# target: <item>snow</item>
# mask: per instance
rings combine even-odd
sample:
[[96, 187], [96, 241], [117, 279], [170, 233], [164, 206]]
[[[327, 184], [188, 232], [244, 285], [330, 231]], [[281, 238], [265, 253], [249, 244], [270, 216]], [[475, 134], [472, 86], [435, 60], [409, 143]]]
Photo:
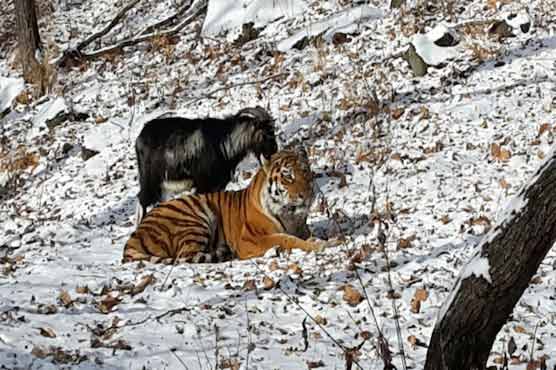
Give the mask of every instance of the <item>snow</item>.
[[[554, 154], [555, 131], [554, 110], [556, 44], [554, 40], [556, 13], [537, 0], [527, 4], [538, 27], [496, 45], [500, 56], [480, 62], [462, 46], [457, 58], [445, 59], [444, 51], [431, 53], [431, 59], [442, 59], [446, 67], [430, 69], [426, 77], [414, 79], [406, 61], [385, 58], [412, 42], [412, 10], [403, 17], [384, 3], [370, 2], [352, 8], [351, 2], [299, 1], [211, 1], [205, 31], [214, 26], [209, 37], [195, 38], [201, 19], [181, 31], [175, 45], [140, 44], [116, 55], [59, 71], [54, 95], [26, 104], [12, 101], [13, 110], [0, 120], [0, 169], [18, 152], [38, 155], [39, 166], [21, 170], [0, 198], [0, 362], [5, 368], [144, 369], [215, 368], [217, 348], [220, 362], [237, 360], [242, 369], [303, 369], [311, 361], [323, 360], [324, 369], [345, 369], [344, 354], [311, 319], [306, 320], [309, 348], [303, 353], [303, 321], [308, 313], [326, 320], [325, 331], [349, 348], [361, 344], [364, 331], [371, 335], [361, 348], [359, 361], [364, 369], [384, 368], [375, 346], [378, 331], [372, 321], [366, 300], [354, 308], [344, 301], [342, 288], [347, 284], [366, 293], [393, 354], [394, 366], [401, 367], [388, 277], [401, 297], [395, 301], [408, 364], [412, 369], [423, 369], [427, 349], [406, 342], [411, 335], [428, 344], [435, 323], [463, 278], [491, 279], [486, 257], [475, 254], [506, 216], [528, 204], [519, 190], [536, 176], [538, 167]], [[278, 256], [274, 250], [257, 259], [227, 263], [171, 266], [151, 264], [121, 264], [123, 246], [133, 231], [138, 186], [134, 141], [145, 122], [169, 112], [187, 117], [226, 116], [247, 106], [264, 106], [275, 118], [280, 148], [299, 140], [307, 149], [321, 193], [311, 209], [309, 228], [317, 238], [344, 237], [345, 241], [318, 254], [298, 252]], [[531, 339], [536, 329], [535, 359], [546, 356], [548, 369], [556, 365], [556, 332], [554, 295], [556, 251], [550, 252], [496, 339], [488, 364], [500, 357], [510, 337], [517, 342], [517, 355], [529, 359]], [[109, 22], [119, 9], [113, 0], [69, 2], [41, 18], [41, 37], [63, 48], [78, 43]], [[165, 0], [158, 3], [139, 2], [119, 27], [88, 49], [106, 47], [121, 37], [134, 34], [174, 12], [179, 3]], [[348, 43], [310, 45], [299, 51], [277, 52], [277, 41], [291, 42], [318, 34], [328, 37], [339, 31], [351, 33]], [[477, 0], [455, 9], [457, 23], [486, 18], [502, 19], [505, 15]], [[245, 20], [258, 18], [255, 27], [263, 27], [257, 40], [239, 47], [229, 43]], [[245, 188], [258, 165], [251, 156], [242, 163], [228, 189]], [[422, 18], [430, 43], [446, 30], [436, 26], [448, 17], [439, 10]], [[41, 359], [37, 347], [49, 352], [54, 345], [69, 355], [87, 356], [81, 362], [61, 363], [51, 355]], [[11, 56], [0, 47], [0, 77], [17, 80], [19, 73], [8, 66]], [[377, 239], [376, 218], [383, 220], [390, 268]], [[411, 301], [417, 288], [429, 292], [418, 313], [412, 311]], [[510, 151], [509, 160], [493, 159], [490, 149], [493, 142]], [[371, 115], [371, 89], [389, 111]], [[129, 290], [151, 273], [156, 281], [134, 295]], [[88, 115], [65, 114], [60, 124], [46, 131], [47, 120], [70, 110]], [[104, 314], [98, 305], [110, 295], [122, 300]], [[132, 350], [98, 347], [125, 340]], [[264, 289], [263, 278], [269, 277], [282, 288]], [[508, 364], [509, 370], [526, 370], [526, 361]], [[87, 160], [82, 157], [83, 147], [100, 152]], [[66, 305], [58, 298], [64, 289], [74, 302]], [[40, 327], [50, 327], [57, 337], [42, 336]], [[288, 14], [280, 18], [277, 3], [289, 6]], [[280, 73], [282, 77], [254, 83]], [[362, 285], [352, 269], [357, 265]], [[538, 133], [545, 122], [552, 128]]]
[[23, 91], [24, 87], [24, 80], [21, 78], [8, 78], [0, 76], [0, 114], [10, 108], [14, 99]]
[[464, 280], [474, 275], [475, 277], [479, 278], [481, 277], [491, 284], [492, 284], [492, 280], [489, 271], [490, 265], [489, 267], [489, 262], [487, 257], [481, 257], [477, 255], [467, 263], [462, 272], [461, 279]]
[[508, 25], [512, 27], [512, 32], [516, 35], [522, 34], [524, 33], [520, 26], [525, 25], [529, 23], [532, 28], [534, 22], [532, 18], [531, 18], [526, 10], [521, 10], [516, 13], [510, 12], [506, 12], [503, 16], [503, 18]]
[[56, 98], [47, 101], [42, 105], [38, 113], [33, 120], [34, 124], [38, 127], [45, 127], [48, 122], [54, 119], [59, 115], [68, 112], [68, 108], [65, 101], [64, 97], [54, 97]]
[[297, 32], [292, 36], [278, 43], [277, 48], [279, 51], [286, 52], [292, 48], [299, 41], [306, 37], [316, 36], [322, 34], [324, 39], [329, 42], [336, 33], [352, 33], [358, 31], [364, 23], [370, 20], [379, 18], [383, 16], [383, 12], [379, 9], [364, 5], [351, 8], [334, 15], [326, 20], [308, 25], [301, 30]]
[[306, 10], [306, 6], [303, 2], [287, 0], [216, 0], [210, 0], [208, 6], [207, 15], [204, 23], [202, 32], [206, 35], [214, 35], [231, 30], [239, 30], [243, 24], [253, 22], [256, 28], [264, 26], [270, 22], [283, 17], [287, 19], [300, 14]]
[[425, 34], [417, 34], [413, 36], [411, 43], [414, 46], [417, 53], [423, 60], [426, 64], [435, 66], [445, 62], [450, 59], [455, 58], [458, 54], [458, 46], [446, 47], [442, 47], [435, 44], [434, 41], [439, 40], [445, 33], [453, 33], [446, 24], [440, 23], [427, 33]]

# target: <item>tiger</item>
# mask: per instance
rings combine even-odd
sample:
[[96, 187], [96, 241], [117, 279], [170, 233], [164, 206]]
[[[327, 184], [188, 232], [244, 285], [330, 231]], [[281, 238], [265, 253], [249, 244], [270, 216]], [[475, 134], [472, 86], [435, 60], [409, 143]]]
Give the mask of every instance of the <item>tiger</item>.
[[276, 246], [278, 250], [287, 251], [298, 249], [308, 252], [317, 252], [323, 250], [326, 245], [324, 241], [311, 238], [306, 240], [296, 236], [300, 231], [299, 223], [290, 220], [306, 220], [314, 195], [314, 179], [306, 152], [297, 150], [282, 150], [272, 155], [270, 159], [261, 156], [261, 167], [245, 189], [237, 191], [225, 191], [203, 194], [189, 194], [161, 203], [150, 211], [132, 234], [124, 247], [122, 262], [145, 260], [153, 262], [170, 261], [192, 263], [215, 263], [238, 259], [242, 260], [262, 256], [270, 249]]

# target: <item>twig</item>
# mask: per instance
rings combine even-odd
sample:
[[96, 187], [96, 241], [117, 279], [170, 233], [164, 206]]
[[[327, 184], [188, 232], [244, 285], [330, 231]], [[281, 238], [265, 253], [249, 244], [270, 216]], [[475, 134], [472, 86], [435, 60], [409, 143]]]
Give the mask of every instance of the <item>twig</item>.
[[399, 321], [399, 316], [396, 304], [395, 290], [394, 290], [391, 278], [391, 272], [389, 258], [386, 246], [385, 244], [386, 240], [386, 236], [383, 232], [381, 226], [383, 221], [379, 221], [378, 226], [378, 239], [383, 251], [385, 259], [387, 272], [387, 280], [389, 287], [389, 292], [391, 296], [392, 300], [392, 306], [393, 310], [399, 349], [402, 362], [403, 369], [407, 370], [407, 366], [406, 361], [405, 354]]
[[77, 51], [81, 51], [95, 40], [103, 36], [112, 30], [121, 20], [129, 10], [133, 8], [133, 7], [142, 0], [133, 0], [127, 5], [113, 18], [111, 22], [100, 31], [90, 36], [85, 40], [79, 43], [76, 47]]
[[[246, 326], [247, 332], [248, 343], [247, 348], [246, 363], [246, 367], [244, 368], [248, 369], [249, 367], [249, 360], [251, 349], [251, 338], [250, 327], [248, 310], [247, 303], [247, 297], [245, 300], [246, 320], [247, 328]], [[237, 352], [239, 357], [239, 342], [238, 344], [238, 350]]]
[[306, 316], [302, 322], [302, 334], [304, 342], [304, 347], [303, 352], [306, 352], [308, 348], [309, 344], [308, 337], [308, 332], [306, 324], [307, 317]]
[[169, 315], [174, 315], [182, 312], [191, 310], [192, 308], [193, 307], [184, 306], [179, 308], [169, 310], [165, 312], [154, 317], [150, 315], [143, 319], [139, 321], [135, 322], [130, 322], [118, 327], [131, 326], [135, 326], [140, 325], [154, 319], [156, 321], [157, 321]]
[[175, 353], [176, 351], [176, 349], [170, 349], [170, 351], [176, 358], [186, 370], [188, 370], [189, 369], [183, 360]]
[[536, 339], [537, 337], [537, 331], [540, 324], [541, 322], [542, 324], [542, 319], [540, 319], [535, 326], [534, 332], [533, 335], [531, 348], [530, 357], [529, 361], [533, 361], [534, 352]]
[[357, 267], [355, 267], [355, 272], [361, 286], [370, 311], [376, 328], [378, 332], [379, 336], [383, 336], [383, 334], [380, 328], [373, 308], [365, 288]]
[[215, 323], [214, 327], [215, 333], [215, 365], [214, 370], [218, 370], [219, 349], [218, 345], [219, 339], [219, 329], [217, 325]]
[[174, 22], [177, 18], [183, 14], [191, 7], [192, 3], [193, 2], [189, 2], [188, 4], [184, 6], [171, 16], [151, 25], [145, 28], [137, 34], [138, 36], [143, 35], [150, 33], [152, 33], [158, 29]]

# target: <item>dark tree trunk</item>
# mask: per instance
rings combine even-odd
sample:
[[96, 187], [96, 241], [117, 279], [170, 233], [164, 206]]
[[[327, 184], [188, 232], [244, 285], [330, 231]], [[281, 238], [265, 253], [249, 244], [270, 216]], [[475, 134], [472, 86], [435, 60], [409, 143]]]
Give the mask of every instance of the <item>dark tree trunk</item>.
[[506, 215], [505, 219], [486, 235], [480, 246], [478, 254], [466, 264], [446, 302], [441, 310], [431, 338], [427, 355], [425, 370], [472, 369], [485, 369], [491, 348], [497, 334], [508, 318], [547, 253], [556, 242], [556, 149], [538, 171], [531, 182], [524, 187], [512, 204], [516, 205], [514, 209]]
[[41, 45], [35, 9], [35, 5], [34, 0], [15, 0], [15, 15], [17, 26], [18, 42], [19, 56], [22, 67], [24, 78], [28, 83], [40, 83], [41, 69], [40, 61], [36, 60], [36, 52], [40, 49]]

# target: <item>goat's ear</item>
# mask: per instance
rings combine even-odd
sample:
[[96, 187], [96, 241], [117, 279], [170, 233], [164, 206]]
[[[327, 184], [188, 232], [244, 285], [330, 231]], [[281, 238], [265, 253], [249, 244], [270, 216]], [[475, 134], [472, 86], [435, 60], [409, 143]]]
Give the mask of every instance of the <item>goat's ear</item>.
[[259, 157], [261, 167], [265, 173], [268, 173], [270, 169], [270, 160], [265, 158], [266, 157], [262, 154], [260, 154]]

